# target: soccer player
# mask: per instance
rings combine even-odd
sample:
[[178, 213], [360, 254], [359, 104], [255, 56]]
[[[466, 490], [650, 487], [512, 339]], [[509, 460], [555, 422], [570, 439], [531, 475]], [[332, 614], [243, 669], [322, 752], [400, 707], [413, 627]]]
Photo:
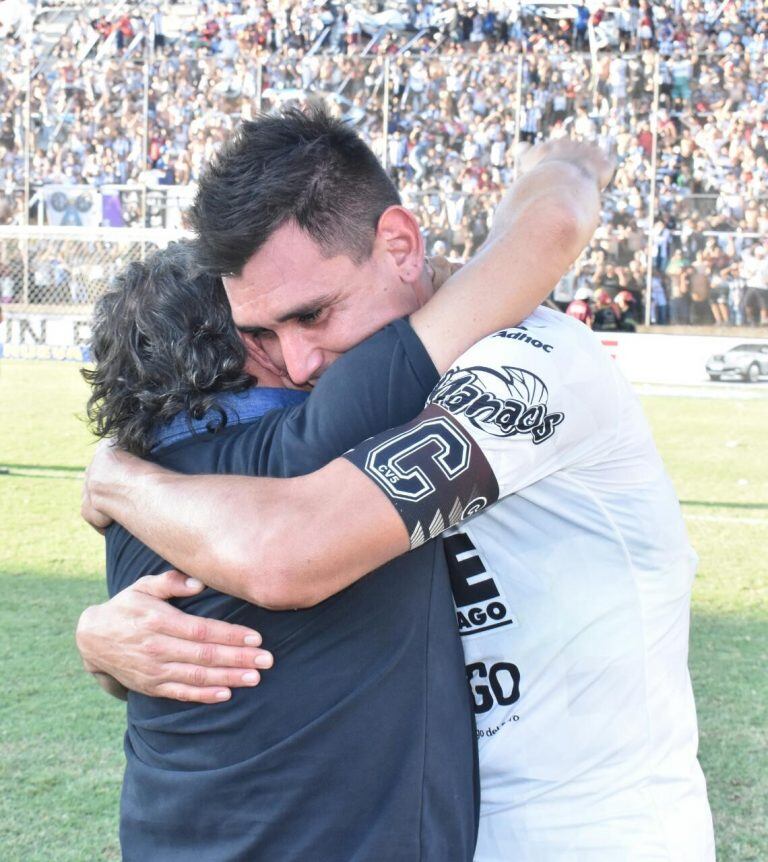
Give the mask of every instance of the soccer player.
[[[125, 858], [168, 858], [188, 851], [207, 859], [264, 858], [466, 859], [471, 857], [471, 744], [459, 653], [442, 554], [434, 548], [392, 564], [315, 609], [299, 614], [272, 615], [224, 595], [205, 593], [187, 609], [258, 625], [278, 655], [282, 674], [270, 675], [261, 691], [241, 692], [215, 710], [183, 709], [169, 701], [131, 695], [121, 833]], [[402, 321], [386, 328], [324, 374], [308, 402], [284, 415], [266, 415], [250, 425], [184, 441], [156, 452], [159, 461], [174, 468], [288, 474], [312, 469], [402, 414], [413, 415], [438, 377], [425, 351], [445, 370], [451, 353], [543, 297], [587, 240], [597, 212], [597, 177], [584, 160], [560, 145], [515, 189], [500, 210], [488, 247], [429, 303], [412, 316], [413, 331]], [[95, 392], [101, 429], [136, 451], [146, 451], [157, 419], [183, 407], [199, 412], [220, 383], [239, 385], [233, 371], [220, 377], [200, 365], [231, 345], [211, 339], [216, 333], [192, 285], [180, 292], [181, 278], [161, 255], [105, 299], [97, 325]], [[111, 592], [145, 572], [162, 570], [164, 563], [115, 525], [108, 535]], [[244, 685], [243, 672], [206, 667], [203, 680], [192, 666], [189, 647], [175, 657], [185, 683], [159, 681], [152, 694], [200, 695], [202, 683]], [[386, 239], [390, 266], [404, 273], [422, 272], [420, 235], [397, 213]], [[229, 667], [251, 651], [216, 646], [219, 663]], [[554, 238], [560, 243], [546, 267], [535, 270], [529, 265]], [[584, 186], [568, 192], [558, 188], [576, 167]], [[527, 288], [501, 303], [498, 284]], [[584, 193], [588, 202], [571, 206]], [[510, 276], [520, 264], [521, 277]]]

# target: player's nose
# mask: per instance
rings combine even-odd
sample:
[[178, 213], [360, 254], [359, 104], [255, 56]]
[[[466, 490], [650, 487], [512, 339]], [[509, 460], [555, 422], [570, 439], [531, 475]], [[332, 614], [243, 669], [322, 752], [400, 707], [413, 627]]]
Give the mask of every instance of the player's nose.
[[304, 385], [318, 377], [322, 370], [323, 362], [323, 354], [321, 349], [308, 343], [300, 336], [281, 337], [281, 344], [283, 360], [287, 374], [295, 385]]

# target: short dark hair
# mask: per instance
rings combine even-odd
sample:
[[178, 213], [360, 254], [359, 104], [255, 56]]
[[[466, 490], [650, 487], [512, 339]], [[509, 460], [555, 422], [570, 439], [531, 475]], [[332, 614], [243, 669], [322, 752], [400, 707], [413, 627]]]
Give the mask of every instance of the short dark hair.
[[191, 418], [201, 418], [210, 410], [218, 411], [220, 421], [212, 423], [220, 427], [227, 423], [225, 413], [217, 404], [218, 393], [244, 390], [253, 382], [244, 370], [246, 355], [244, 344], [235, 328], [221, 280], [197, 269], [192, 242], [178, 242], [152, 254], [143, 262], [132, 262], [117, 275], [109, 290], [96, 302], [92, 324], [91, 349], [94, 367], [81, 370], [92, 389], [86, 413], [96, 436], [114, 437], [118, 445], [140, 456], [150, 451], [159, 426], [185, 410]]
[[244, 121], [216, 155], [200, 176], [197, 194], [188, 214], [188, 222], [199, 238], [200, 264], [212, 273], [239, 275], [248, 259], [284, 224], [293, 221], [317, 243], [326, 255], [345, 254], [359, 264], [371, 256], [378, 219], [389, 206], [401, 204], [397, 190], [369, 147], [348, 124], [331, 116], [322, 106], [306, 109], [288, 108], [275, 115], [264, 114], [252, 121]]

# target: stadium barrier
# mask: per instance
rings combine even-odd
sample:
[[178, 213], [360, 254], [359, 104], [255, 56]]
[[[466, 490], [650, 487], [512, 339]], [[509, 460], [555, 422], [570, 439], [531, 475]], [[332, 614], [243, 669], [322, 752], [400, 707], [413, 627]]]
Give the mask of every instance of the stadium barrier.
[[87, 361], [93, 303], [104, 291], [115, 274], [131, 261], [143, 259], [148, 252], [184, 235], [180, 230], [62, 227], [26, 227], [2, 226], [0, 230], [0, 308], [3, 318], [0, 324], [0, 357]]
[[[708, 357], [746, 343], [768, 347], [768, 338], [674, 334], [594, 333], [632, 383], [664, 385], [692, 385], [711, 384], [705, 368]], [[84, 304], [78, 311], [70, 307], [63, 314], [61, 308], [43, 308], [39, 311], [7, 310], [0, 326], [0, 358], [57, 360], [84, 363], [89, 361], [90, 316], [92, 307]]]
[[640, 334], [599, 332], [595, 334], [617, 363], [626, 377], [633, 383], [669, 385], [698, 385], [711, 383], [705, 367], [706, 362], [711, 356], [722, 353], [741, 344], [753, 344], [768, 347], [768, 337], [744, 337], [677, 334]]
[[42, 314], [11, 311], [6, 311], [3, 320], [0, 324], [0, 359], [28, 359], [67, 360], [81, 362], [89, 362], [90, 356], [88, 344], [90, 337], [90, 307], [81, 314]]

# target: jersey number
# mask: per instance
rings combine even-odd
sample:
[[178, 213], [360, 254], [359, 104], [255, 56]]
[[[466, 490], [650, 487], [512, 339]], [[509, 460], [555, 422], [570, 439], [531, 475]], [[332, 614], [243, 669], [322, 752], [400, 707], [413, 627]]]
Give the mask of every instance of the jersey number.
[[420, 501], [434, 492], [436, 486], [428, 474], [436, 469], [447, 479], [454, 479], [468, 468], [470, 457], [470, 443], [454, 425], [442, 417], [435, 417], [424, 421], [373, 448], [366, 458], [366, 471], [385, 486], [390, 496], [411, 502]]

